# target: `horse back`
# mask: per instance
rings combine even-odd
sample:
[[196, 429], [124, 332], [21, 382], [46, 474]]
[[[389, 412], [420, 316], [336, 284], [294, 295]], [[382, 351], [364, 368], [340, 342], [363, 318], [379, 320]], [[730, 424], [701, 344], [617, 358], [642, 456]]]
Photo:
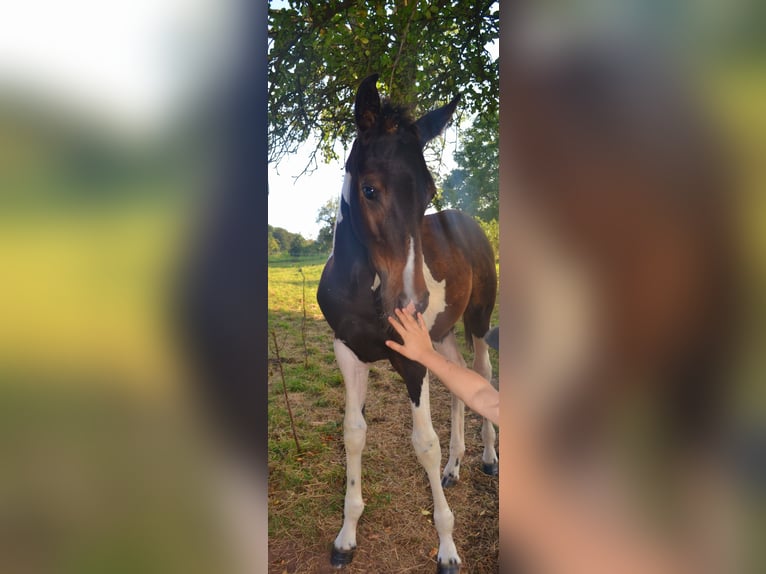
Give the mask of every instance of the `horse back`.
[[436, 282], [445, 282], [445, 309], [436, 319], [431, 331], [432, 338], [438, 340], [446, 334], [463, 314], [468, 333], [482, 337], [489, 328], [489, 318], [494, 307], [497, 291], [497, 275], [494, 252], [484, 232], [476, 221], [465, 213], [454, 210], [446, 210], [424, 216], [422, 231], [423, 250], [426, 266]]

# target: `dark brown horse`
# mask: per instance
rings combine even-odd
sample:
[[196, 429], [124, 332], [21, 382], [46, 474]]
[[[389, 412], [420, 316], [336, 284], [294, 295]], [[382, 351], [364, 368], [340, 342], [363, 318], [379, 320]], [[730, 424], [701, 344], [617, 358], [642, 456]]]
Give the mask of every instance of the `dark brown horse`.
[[[335, 335], [334, 348], [346, 387], [344, 434], [347, 462], [347, 482], [343, 526], [333, 545], [332, 564], [339, 567], [351, 561], [356, 544], [356, 525], [364, 507], [361, 494], [361, 456], [366, 434], [364, 409], [369, 363], [386, 359], [403, 378], [412, 404], [413, 425], [412, 440], [417, 457], [427, 472], [434, 499], [434, 523], [440, 539], [438, 558], [439, 572], [458, 572], [460, 561], [452, 536], [454, 519], [442, 489], [458, 480], [460, 463], [464, 453], [462, 402], [453, 397], [450, 459], [440, 477], [441, 449], [431, 422], [427, 369], [389, 349], [384, 341], [396, 337], [385, 319], [398, 307], [405, 307], [410, 301], [422, 312], [438, 351], [455, 362], [463, 363], [452, 327], [463, 316], [467, 336], [471, 337], [475, 354], [473, 368], [489, 380], [492, 370], [483, 336], [487, 333], [495, 300], [497, 279], [492, 248], [478, 225], [469, 217], [454, 210], [423, 216], [436, 188], [423, 157], [423, 146], [444, 129], [456, 107], [457, 99], [413, 122], [404, 109], [381, 102], [376, 86], [377, 74], [363, 80], [356, 95], [355, 114], [358, 134], [346, 163], [346, 174], [335, 231], [333, 251], [323, 272], [316, 298]], [[490, 421], [483, 421], [484, 472], [497, 473], [496, 433]]]

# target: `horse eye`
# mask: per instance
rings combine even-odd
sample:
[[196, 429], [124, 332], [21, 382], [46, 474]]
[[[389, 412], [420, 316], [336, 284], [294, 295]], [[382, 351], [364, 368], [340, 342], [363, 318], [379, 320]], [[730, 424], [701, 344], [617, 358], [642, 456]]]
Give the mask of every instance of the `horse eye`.
[[363, 195], [364, 193], [365, 198], [370, 199], [374, 199], [376, 195], [376, 191], [374, 187], [370, 186], [363, 186], [362, 189]]

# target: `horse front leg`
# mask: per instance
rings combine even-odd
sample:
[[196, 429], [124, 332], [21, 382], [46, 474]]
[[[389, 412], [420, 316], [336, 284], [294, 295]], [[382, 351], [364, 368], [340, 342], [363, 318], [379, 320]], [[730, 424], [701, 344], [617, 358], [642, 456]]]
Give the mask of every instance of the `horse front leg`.
[[[443, 472], [441, 482], [443, 487], [452, 487], [459, 481], [460, 465], [463, 459], [465, 452], [464, 425], [465, 408], [463, 401], [453, 394], [451, 405], [451, 417], [449, 458]], [[463, 367], [467, 366], [458, 347], [454, 332], [451, 331], [441, 342], [435, 343], [435, 349], [443, 356], [449, 360]]]
[[[483, 420], [481, 433], [483, 445], [482, 464], [483, 473], [492, 476], [497, 476], [499, 471], [498, 462], [498, 458], [495, 446], [497, 436], [496, 431], [492, 422], [485, 418]], [[472, 336], [474, 353], [473, 370], [483, 376], [486, 380], [491, 382], [492, 374], [492, 368], [489, 356], [488, 346], [484, 339]]]
[[412, 434], [412, 443], [418, 460], [426, 471], [432, 493], [434, 505], [434, 524], [438, 534], [440, 543], [437, 558], [438, 567], [437, 572], [441, 574], [457, 574], [460, 569], [460, 559], [452, 535], [454, 524], [454, 517], [445, 497], [440, 478], [440, 468], [441, 450], [438, 437], [433, 428], [431, 419], [428, 375], [427, 371], [422, 382], [420, 393], [420, 399], [418, 403], [412, 402], [413, 427]]
[[331, 557], [331, 563], [334, 567], [339, 568], [351, 562], [356, 545], [356, 532], [358, 521], [364, 509], [361, 488], [361, 459], [366, 440], [366, 432], [367, 426], [364, 418], [363, 411], [366, 394], [369, 370], [369, 366], [363, 362], [339, 339], [335, 339], [334, 344], [336, 359], [343, 376], [346, 392], [344, 423], [344, 441], [346, 456], [346, 475], [347, 475], [343, 525], [334, 542]]

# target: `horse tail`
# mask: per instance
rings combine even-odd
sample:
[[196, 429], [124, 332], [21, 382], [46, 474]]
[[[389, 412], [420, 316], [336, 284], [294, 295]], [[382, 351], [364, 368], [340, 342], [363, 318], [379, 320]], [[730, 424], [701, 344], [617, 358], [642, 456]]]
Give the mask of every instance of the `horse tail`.
[[463, 319], [464, 334], [466, 343], [469, 350], [473, 353], [474, 349], [473, 339], [471, 331], [469, 328], [467, 320], [464, 314]]

